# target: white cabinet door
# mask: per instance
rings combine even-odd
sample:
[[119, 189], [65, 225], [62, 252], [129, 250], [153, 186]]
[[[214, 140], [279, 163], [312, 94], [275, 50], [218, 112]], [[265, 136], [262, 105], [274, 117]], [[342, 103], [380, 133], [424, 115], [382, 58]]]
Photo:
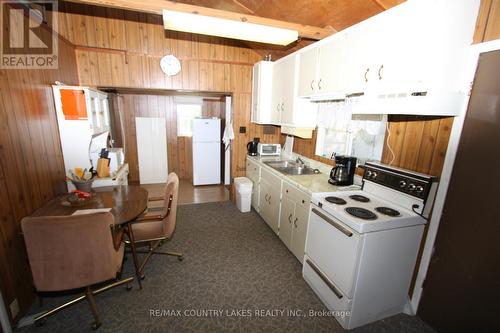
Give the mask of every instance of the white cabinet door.
[[297, 258], [302, 264], [304, 256], [305, 248], [305, 243], [306, 239], [308, 222], [309, 218], [309, 210], [305, 209], [301, 205], [296, 205], [295, 208], [293, 224], [292, 243], [291, 251]]
[[140, 182], [142, 184], [165, 183], [167, 178], [168, 171], [167, 154], [166, 127], [166, 118], [151, 118], [135, 117], [138, 158]]
[[282, 72], [282, 83], [283, 89], [282, 96], [282, 103], [280, 119], [280, 123], [286, 125], [294, 125], [294, 112], [304, 112], [295, 107], [295, 77], [297, 61], [297, 56], [287, 58], [282, 62], [280, 64]]
[[283, 76], [284, 74], [283, 66], [279, 63], [275, 63], [273, 69], [273, 75], [271, 104], [270, 117], [270, 123], [275, 124], [280, 124], [280, 116], [283, 105], [282, 107], [283, 102], [284, 80]]
[[345, 48], [346, 50], [344, 66], [344, 90], [346, 94], [361, 93], [367, 93], [371, 85], [375, 83], [376, 76], [375, 69], [379, 63], [379, 48], [376, 44], [381, 36], [376, 35], [375, 28], [367, 24], [369, 22], [364, 22], [347, 32], [345, 38]]
[[260, 212], [259, 202], [260, 188], [260, 183], [255, 181], [253, 181], [252, 198], [251, 204], [254, 209], [258, 212]]
[[273, 63], [269, 61], [261, 61], [253, 65], [253, 72], [252, 101], [252, 106], [251, 121], [257, 123], [269, 123], [271, 115], [270, 113], [271, 105], [272, 87]]
[[246, 177], [250, 179], [251, 180], [253, 184], [252, 193], [252, 206], [258, 213], [259, 211], [259, 205], [260, 183], [260, 166], [256, 163], [249, 159], [247, 159], [246, 166]]
[[273, 187], [271, 187], [269, 193], [269, 199], [268, 197], [269, 207], [270, 211], [268, 224], [273, 230], [277, 235], [279, 231], [280, 214], [281, 194], [280, 189], [277, 189]]
[[346, 40], [345, 35], [340, 35], [338, 38], [334, 39], [328, 43], [324, 44], [320, 47], [318, 58], [319, 67], [317, 81], [316, 83], [317, 89], [316, 91], [318, 95], [341, 93], [343, 92], [343, 69], [344, 63], [349, 60], [345, 58], [345, 48]]
[[256, 63], [253, 68], [252, 87], [252, 102], [251, 121], [254, 122], [259, 123], [260, 121], [260, 104], [261, 100], [260, 83], [261, 78], [260, 71], [260, 67]]
[[259, 203], [260, 215], [273, 231], [277, 234], [279, 229], [280, 207], [280, 191], [273, 188], [270, 183], [263, 179], [261, 179], [260, 186], [260, 194]]
[[295, 207], [295, 202], [291, 200], [288, 196], [284, 195], [282, 199], [281, 205], [281, 209], [280, 220], [281, 221], [279, 231], [279, 236], [288, 249], [292, 250], [292, 239], [293, 223]]
[[318, 49], [319, 48], [315, 47], [304, 52], [299, 55], [299, 67], [298, 90], [298, 97], [306, 97], [315, 94], [316, 91], [317, 77]]

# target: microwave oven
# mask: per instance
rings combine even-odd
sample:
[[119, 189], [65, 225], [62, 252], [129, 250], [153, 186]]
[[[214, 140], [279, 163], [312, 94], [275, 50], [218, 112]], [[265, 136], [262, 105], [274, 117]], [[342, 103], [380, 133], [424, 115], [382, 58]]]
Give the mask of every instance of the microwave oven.
[[262, 156], [279, 156], [281, 153], [281, 145], [279, 144], [275, 144], [259, 143], [257, 149], [258, 154]]

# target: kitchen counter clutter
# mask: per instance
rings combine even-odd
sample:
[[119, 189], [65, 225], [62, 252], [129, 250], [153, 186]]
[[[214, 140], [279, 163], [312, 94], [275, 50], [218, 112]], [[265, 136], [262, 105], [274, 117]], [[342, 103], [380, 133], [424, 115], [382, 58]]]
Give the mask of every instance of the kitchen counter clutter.
[[[247, 156], [246, 175], [253, 183], [252, 198], [252, 207], [257, 211], [272, 230], [277, 234], [287, 247], [301, 263], [303, 262], [306, 236], [309, 219], [309, 213], [312, 193], [332, 192], [355, 188], [359, 186], [338, 187], [328, 183], [331, 166], [295, 154], [291, 156]], [[316, 174], [288, 175], [281, 172], [266, 164], [266, 162], [273, 161], [296, 160], [299, 156], [309, 168], [318, 169], [320, 173]]]

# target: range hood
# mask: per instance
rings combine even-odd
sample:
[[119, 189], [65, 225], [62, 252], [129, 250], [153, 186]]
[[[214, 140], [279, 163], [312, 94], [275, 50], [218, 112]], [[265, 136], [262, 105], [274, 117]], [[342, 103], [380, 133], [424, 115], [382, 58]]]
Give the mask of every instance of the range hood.
[[341, 93], [319, 96], [309, 99], [313, 103], [346, 102], [352, 103], [352, 114], [399, 114], [429, 116], [458, 116], [463, 109], [467, 96], [464, 92], [436, 91], [432, 92], [424, 91], [417, 91], [415, 92], [385, 93], [367, 93], [343, 94]]
[[431, 92], [421, 91], [423, 92], [403, 93], [397, 93], [379, 94], [375, 96], [366, 95], [356, 98], [352, 108], [354, 114], [396, 114], [415, 115], [438, 116], [455, 116], [460, 114], [466, 101], [466, 94], [458, 92]]

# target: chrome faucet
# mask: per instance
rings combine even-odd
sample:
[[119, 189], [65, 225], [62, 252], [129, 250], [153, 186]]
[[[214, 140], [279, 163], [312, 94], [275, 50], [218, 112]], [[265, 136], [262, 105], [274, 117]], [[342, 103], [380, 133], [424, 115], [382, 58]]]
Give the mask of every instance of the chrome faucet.
[[296, 162], [301, 164], [305, 166], [307, 164], [299, 157], [297, 157]]

